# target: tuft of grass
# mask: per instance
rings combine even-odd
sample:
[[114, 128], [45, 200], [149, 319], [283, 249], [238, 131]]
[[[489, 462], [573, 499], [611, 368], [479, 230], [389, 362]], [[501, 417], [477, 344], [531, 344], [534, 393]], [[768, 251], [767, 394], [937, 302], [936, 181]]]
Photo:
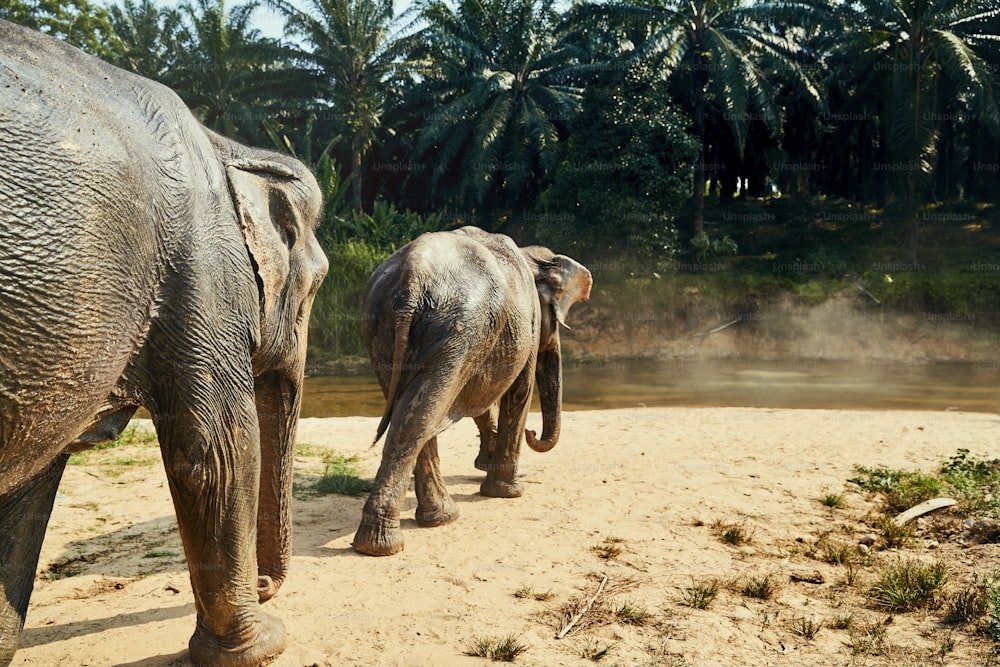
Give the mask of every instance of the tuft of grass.
[[941, 477], [950, 485], [953, 496], [960, 501], [958, 508], [962, 514], [1000, 518], [1000, 495], [994, 492], [1000, 481], [1000, 460], [984, 461], [976, 459], [967, 448], [960, 448], [942, 467], [940, 471]]
[[995, 570], [992, 575], [983, 581], [983, 594], [985, 598], [985, 614], [981, 624], [981, 631], [996, 644], [1000, 646], [1000, 578]]
[[728, 523], [718, 519], [711, 526], [712, 531], [722, 541], [733, 546], [739, 546], [750, 542], [752, 538], [752, 530], [748, 529], [745, 523], [741, 522], [737, 523]]
[[791, 628], [792, 632], [808, 640], [813, 640], [822, 627], [823, 623], [814, 617], [797, 617], [792, 620]]
[[359, 459], [357, 455], [347, 456], [334, 452], [328, 452], [323, 455], [323, 460], [325, 468], [323, 476], [317, 481], [314, 487], [315, 492], [322, 495], [337, 494], [351, 496], [360, 496], [369, 493], [372, 489], [372, 481], [360, 478], [358, 465]]
[[876, 656], [881, 655], [886, 655], [888, 651], [888, 646], [886, 642], [886, 625], [878, 620], [864, 623], [856, 623], [848, 628], [848, 632], [853, 656], [866, 655]]
[[716, 578], [710, 578], [699, 582], [695, 582], [690, 586], [682, 590], [682, 594], [679, 603], [684, 606], [702, 610], [707, 609], [716, 598], [720, 588], [720, 581]]
[[502, 638], [482, 637], [473, 638], [467, 645], [466, 654], [475, 657], [481, 657], [500, 662], [514, 662], [519, 656], [529, 649], [515, 634], [509, 634]]
[[991, 583], [990, 579], [983, 577], [976, 576], [973, 580], [957, 590], [950, 598], [947, 604], [946, 620], [953, 623], [977, 623], [984, 618], [988, 610], [989, 602], [988, 587]]
[[848, 588], [860, 588], [864, 579], [862, 575], [863, 573], [862, 569], [857, 564], [850, 560], [846, 565], [844, 583]]
[[868, 588], [868, 595], [875, 604], [891, 612], [903, 612], [935, 606], [940, 600], [942, 587], [946, 583], [948, 574], [946, 566], [940, 561], [926, 563], [913, 559], [900, 559], [895, 563], [884, 568], [878, 575], [877, 580]]
[[908, 524], [900, 526], [896, 524], [892, 518], [886, 515], [879, 515], [875, 522], [875, 526], [883, 540], [888, 548], [903, 548], [910, 544], [914, 535], [914, 530], [912, 526]]
[[843, 509], [847, 507], [847, 504], [843, 493], [839, 493], [827, 492], [820, 498], [820, 502], [825, 506], [831, 509]]
[[532, 599], [538, 601], [545, 601], [551, 598], [553, 595], [551, 591], [539, 592], [534, 591], [530, 585], [524, 585], [513, 593], [514, 597], [521, 599]]
[[[88, 449], [71, 454], [68, 460], [69, 465], [88, 465], [94, 463], [96, 458], [102, 456], [97, 452], [124, 447], [152, 447], [157, 445], [157, 437], [154, 431], [139, 427], [135, 424], [131, 424], [119, 434], [118, 438], [112, 441], [95, 444]], [[156, 457], [139, 456], [143, 465], [155, 462]], [[118, 476], [112, 472], [104, 471], [111, 476]], [[121, 465], [130, 465], [129, 462]]]
[[835, 629], [844, 630], [848, 630], [854, 626], [854, 621], [855, 621], [853, 613], [847, 612], [847, 613], [835, 615], [832, 620], [832, 625]]
[[768, 600], [772, 598], [778, 587], [777, 583], [770, 573], [762, 576], [751, 576], [744, 582], [741, 588], [741, 594], [746, 597], [764, 600]]
[[622, 552], [622, 548], [618, 546], [618, 542], [609, 542], [607, 538], [603, 543], [592, 546], [590, 550], [599, 558], [603, 560], [610, 560], [619, 556]]
[[620, 604], [611, 608], [611, 612], [618, 621], [624, 624], [636, 626], [645, 626], [652, 618], [652, 614], [643, 607], [629, 600], [625, 600]]
[[835, 565], [846, 565], [852, 561], [855, 549], [849, 544], [842, 542], [824, 541], [822, 548], [824, 559], [829, 563]]
[[154, 558], [171, 558], [176, 556], [179, 554], [177, 552], [168, 550], [151, 550], [146, 552], [143, 556], [143, 558], [151, 559]]
[[598, 662], [607, 657], [617, 644], [613, 643], [607, 644], [602, 646], [601, 642], [593, 638], [588, 638], [579, 648], [579, 656], [593, 662]]
[[936, 475], [931, 475], [918, 471], [891, 470], [883, 467], [869, 468], [862, 466], [854, 466], [858, 476], [848, 480], [866, 490], [884, 494], [886, 509], [895, 512], [900, 512], [931, 498], [941, 495], [945, 487], [944, 481]]

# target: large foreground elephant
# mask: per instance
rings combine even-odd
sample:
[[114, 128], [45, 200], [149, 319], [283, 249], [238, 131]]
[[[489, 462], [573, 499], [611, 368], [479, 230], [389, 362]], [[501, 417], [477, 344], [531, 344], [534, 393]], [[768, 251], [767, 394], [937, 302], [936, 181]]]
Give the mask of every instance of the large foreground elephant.
[[541, 441], [532, 430], [525, 433], [530, 448], [546, 452], [556, 444], [560, 429], [562, 373], [559, 327], [574, 302], [588, 299], [593, 279], [587, 269], [572, 259], [539, 247], [518, 248], [509, 237], [468, 227], [453, 231], [425, 234], [392, 255], [370, 278], [363, 301], [363, 335], [377, 376], [388, 401], [375, 441], [388, 431], [377, 476], [353, 543], [356, 550], [369, 555], [390, 555], [404, 548], [399, 526], [400, 507], [412, 472], [418, 501], [416, 520], [427, 527], [455, 521], [459, 513], [447, 492], [439, 470], [437, 436], [451, 424], [465, 417], [474, 417], [481, 433], [481, 449], [475, 465], [488, 472], [480, 493], [496, 497], [519, 497], [523, 490], [516, 478], [519, 452], [534, 384], [539, 384], [543, 424]]
[[0, 664], [10, 663], [23, 624], [44, 532], [68, 452], [116, 437], [139, 405], [149, 409], [157, 431], [194, 592], [198, 622], [189, 646], [192, 661], [202, 665], [255, 665], [268, 662], [285, 648], [285, 631], [279, 620], [261, 611], [258, 603], [273, 596], [285, 577], [290, 557], [290, 503], [292, 452], [299, 410], [310, 307], [328, 264], [313, 234], [322, 202], [317, 183], [305, 167], [292, 158], [235, 144], [201, 127], [175, 94], [162, 86], [113, 67], [49, 37], [0, 21]]

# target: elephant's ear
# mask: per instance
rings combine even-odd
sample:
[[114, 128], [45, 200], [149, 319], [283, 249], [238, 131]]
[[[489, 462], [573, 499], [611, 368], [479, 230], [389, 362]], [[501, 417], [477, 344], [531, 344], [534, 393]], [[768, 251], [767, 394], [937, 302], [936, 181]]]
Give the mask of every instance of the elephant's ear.
[[535, 273], [535, 281], [541, 303], [551, 308], [557, 322], [564, 327], [569, 328], [565, 321], [570, 309], [576, 302], [589, 300], [592, 278], [588, 269], [575, 260], [567, 256], [553, 254], [545, 248], [535, 246], [522, 249]]
[[229, 188], [242, 232], [255, 269], [265, 312], [277, 301], [289, 274], [289, 254], [299, 233], [295, 210], [288, 198], [287, 189], [281, 185], [298, 176], [291, 169], [277, 162], [241, 159], [226, 163], [226, 172]]

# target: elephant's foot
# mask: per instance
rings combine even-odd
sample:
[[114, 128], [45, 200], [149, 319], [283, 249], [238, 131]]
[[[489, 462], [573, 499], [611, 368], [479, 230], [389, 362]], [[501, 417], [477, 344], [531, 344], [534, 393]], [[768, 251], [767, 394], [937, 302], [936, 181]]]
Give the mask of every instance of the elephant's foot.
[[497, 479], [492, 479], [488, 477], [481, 483], [480, 494], [484, 496], [503, 498], [513, 498], [520, 497], [523, 493], [523, 487], [518, 481], [509, 482]]
[[418, 524], [423, 527], [433, 527], [445, 525], [453, 522], [459, 518], [459, 510], [449, 496], [441, 505], [429, 508], [418, 506], [415, 514], [415, 518]]
[[369, 521], [364, 516], [352, 543], [355, 550], [366, 555], [377, 556], [388, 556], [402, 551], [404, 547], [404, 542], [398, 522]]
[[481, 471], [489, 471], [491, 466], [491, 461], [490, 457], [484, 456], [481, 452], [476, 458], [474, 464], [475, 468]]
[[257, 618], [251, 628], [236, 638], [220, 638], [213, 634], [199, 622], [198, 626], [189, 643], [190, 658], [193, 664], [199, 666], [238, 667], [255, 667], [269, 664], [286, 649], [286, 635], [284, 626], [279, 619], [264, 612], [255, 611]]

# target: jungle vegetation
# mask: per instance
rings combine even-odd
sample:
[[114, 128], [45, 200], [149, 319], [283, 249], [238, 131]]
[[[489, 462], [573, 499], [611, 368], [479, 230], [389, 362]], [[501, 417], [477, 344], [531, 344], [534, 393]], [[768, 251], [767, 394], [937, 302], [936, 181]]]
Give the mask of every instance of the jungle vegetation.
[[[472, 224], [513, 235], [520, 243], [539, 242], [628, 276], [695, 273], [705, 266], [724, 266], [732, 276], [796, 287], [872, 277], [891, 261], [911, 290], [945, 292], [959, 302], [972, 289], [980, 299], [1000, 288], [1000, 194], [1000, 7], [992, 0], [711, 0], [420, 0], [396, 16], [391, 0], [185, 0], [175, 6], [144, 0], [89, 1], [0, 0], [0, 17], [53, 34], [101, 58], [171, 86], [204, 124], [235, 139], [291, 153], [311, 165], [327, 195], [321, 238], [331, 259], [331, 274], [316, 305], [313, 342], [327, 357], [359, 352], [354, 313], [367, 275], [390, 252], [421, 232]], [[266, 38], [254, 27], [253, 14], [265, 6], [285, 18], [283, 38]]]

